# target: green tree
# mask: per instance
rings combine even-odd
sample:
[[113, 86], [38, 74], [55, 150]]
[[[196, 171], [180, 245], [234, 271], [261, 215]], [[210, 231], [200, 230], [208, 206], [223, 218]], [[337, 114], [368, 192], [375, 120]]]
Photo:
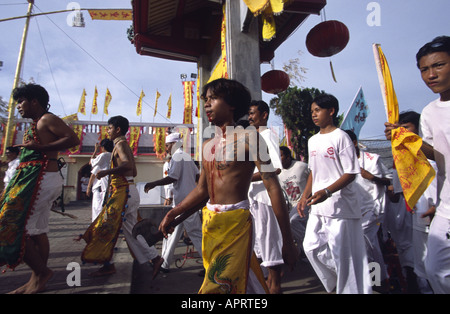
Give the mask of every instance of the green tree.
[[293, 150], [297, 156], [303, 156], [307, 162], [308, 158], [308, 147], [307, 143], [309, 138], [319, 130], [314, 124], [311, 118], [310, 107], [313, 99], [324, 92], [314, 88], [306, 88], [302, 89], [297, 87], [289, 87], [286, 91], [278, 94], [277, 97], [270, 100], [270, 107], [275, 110], [275, 114], [281, 117], [287, 129], [292, 130], [292, 136], [291, 140], [293, 145]]

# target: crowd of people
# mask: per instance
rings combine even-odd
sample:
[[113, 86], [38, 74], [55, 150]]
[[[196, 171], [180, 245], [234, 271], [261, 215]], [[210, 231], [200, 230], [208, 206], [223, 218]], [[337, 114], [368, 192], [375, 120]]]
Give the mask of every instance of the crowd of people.
[[[134, 183], [137, 171], [133, 156], [125, 137], [129, 127], [128, 120], [120, 115], [108, 120], [108, 139], [98, 144], [91, 160], [92, 172], [86, 192], [93, 195], [92, 222], [80, 239], [87, 241], [80, 258], [85, 262], [95, 262], [104, 265], [91, 276], [113, 275], [115, 270], [111, 261], [120, 228], [122, 229], [132, 256], [141, 264], [150, 262], [153, 266], [153, 278], [161, 271], [169, 272], [175, 246], [184, 230], [203, 259], [204, 279], [198, 293], [282, 293], [282, 271], [293, 270], [300, 255], [307, 258], [327, 292], [362, 294], [391, 292], [395, 278], [404, 293], [450, 293], [450, 183], [448, 179], [450, 148], [450, 37], [440, 36], [421, 48], [417, 54], [417, 64], [424, 82], [439, 98], [425, 107], [422, 113], [403, 112], [396, 124], [385, 123], [386, 139], [391, 140], [391, 130], [401, 127], [421, 136], [423, 140], [421, 149], [436, 170], [436, 177], [413, 209], [407, 209], [397, 170], [388, 170], [377, 154], [361, 150], [356, 135], [350, 130], [341, 130], [337, 123], [340, 102], [331, 94], [322, 94], [311, 102], [311, 118], [320, 131], [309, 139], [307, 163], [294, 159], [291, 149], [279, 145], [276, 136], [267, 126], [270, 109], [264, 101], [253, 101], [247, 88], [235, 80], [218, 79], [204, 85], [202, 93], [206, 115], [215, 129], [215, 137], [203, 141], [202, 160], [198, 167], [182, 149], [180, 133], [170, 133], [166, 139], [166, 150], [170, 158], [165, 167], [163, 178], [145, 184], [145, 193], [158, 186], [167, 186], [167, 203], [172, 206], [158, 227], [164, 236], [162, 254], [140, 234], [132, 234], [138, 219], [139, 195]], [[73, 131], [59, 118], [48, 112], [48, 94], [40, 85], [29, 84], [15, 89], [14, 94], [20, 115], [34, 120], [24, 138], [18, 163], [12, 147], [8, 153], [8, 182], [1, 200], [0, 225], [0, 264], [14, 267], [23, 261], [32, 269], [32, 275], [28, 282], [12, 293], [35, 293], [43, 291], [53, 272], [47, 266], [49, 247], [47, 235], [49, 211], [62, 186], [56, 161], [58, 151], [77, 145], [79, 141]], [[375, 285], [371, 274], [371, 265], [378, 265], [380, 281]], [[171, 224], [181, 215], [192, 212], [189, 216], [174, 228]], [[191, 211], [205, 202], [205, 206], [199, 211]]]

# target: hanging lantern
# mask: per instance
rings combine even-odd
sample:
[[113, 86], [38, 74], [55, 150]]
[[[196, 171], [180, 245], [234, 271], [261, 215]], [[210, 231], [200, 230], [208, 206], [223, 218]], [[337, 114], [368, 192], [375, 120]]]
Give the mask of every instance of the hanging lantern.
[[329, 57], [338, 53], [345, 48], [349, 41], [349, 31], [345, 24], [341, 22], [335, 20], [331, 20], [320, 23], [310, 30], [306, 38], [306, 46], [309, 52], [313, 55], [319, 57]]
[[264, 92], [273, 94], [277, 94], [284, 91], [289, 87], [290, 81], [289, 75], [285, 72], [280, 70], [272, 70], [265, 73], [261, 78], [261, 88]]

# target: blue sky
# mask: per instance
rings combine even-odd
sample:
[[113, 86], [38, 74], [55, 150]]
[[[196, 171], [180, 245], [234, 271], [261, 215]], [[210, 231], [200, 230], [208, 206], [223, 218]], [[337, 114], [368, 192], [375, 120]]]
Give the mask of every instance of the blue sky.
[[[86, 11], [85, 16], [86, 28], [72, 28], [67, 23], [67, 13], [37, 17], [31, 20], [22, 77], [26, 82], [30, 79], [46, 87], [50, 94], [51, 111], [61, 116], [76, 113], [83, 88], [87, 91], [86, 101], [88, 114], [84, 116], [79, 113], [79, 119], [107, 120], [107, 116], [101, 116], [106, 88], [111, 91], [113, 98], [109, 108], [110, 115], [123, 114], [132, 122], [169, 122], [166, 118], [166, 101], [172, 92], [173, 109], [171, 122], [178, 123], [182, 122], [183, 92], [179, 74], [196, 72], [196, 63], [177, 62], [138, 55], [126, 35], [127, 28], [131, 25], [131, 21], [92, 21]], [[448, 16], [450, 4], [448, 0], [382, 0], [378, 1], [360, 0], [329, 0], [325, 10], [327, 20], [338, 20], [346, 24], [350, 33], [350, 41], [344, 50], [331, 58], [338, 83], [332, 80], [329, 65], [330, 58], [318, 58], [310, 55], [305, 46], [305, 38], [310, 29], [322, 21], [321, 16], [310, 16], [303, 24], [275, 53], [274, 65], [278, 70], [290, 59], [298, 57], [298, 50], [302, 51], [300, 58], [302, 66], [308, 69], [302, 87], [315, 87], [335, 95], [339, 99], [342, 113], [347, 110], [359, 87], [363, 88], [370, 111], [368, 119], [361, 131], [361, 138], [380, 138], [383, 134], [383, 124], [386, 119], [372, 51], [372, 43], [380, 43], [390, 66], [401, 111], [411, 109], [420, 112], [426, 104], [437, 97], [423, 83], [416, 67], [415, 54], [422, 45], [440, 35], [449, 35], [450, 23]], [[0, 60], [4, 62], [0, 72], [0, 96], [8, 101], [13, 81], [19, 48], [25, 20], [0, 22]], [[0, 0], [0, 19], [26, 14], [27, 5], [25, 0]], [[131, 8], [130, 0], [114, 0], [105, 2], [100, 0], [78, 0], [81, 8]], [[52, 0], [36, 0], [36, 12], [45, 12], [65, 9], [70, 1]], [[367, 16], [373, 12], [367, 8], [372, 1], [379, 5], [380, 26], [368, 26]], [[98, 90], [99, 115], [89, 115], [95, 86]], [[142, 118], [136, 115], [136, 104], [142, 88], [145, 94]], [[158, 115], [153, 117], [156, 89], [161, 93], [158, 104]], [[272, 125], [281, 126], [281, 120], [273, 115], [268, 122]], [[269, 65], [261, 65], [261, 74], [271, 69]], [[263, 92], [263, 99], [268, 101], [274, 96]]]

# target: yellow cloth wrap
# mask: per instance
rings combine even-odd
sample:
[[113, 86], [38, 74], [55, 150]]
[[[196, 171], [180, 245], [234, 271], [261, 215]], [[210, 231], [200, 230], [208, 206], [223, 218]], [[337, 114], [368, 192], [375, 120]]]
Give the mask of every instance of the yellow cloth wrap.
[[219, 213], [212, 211], [205, 207], [203, 210], [203, 240], [202, 247], [203, 261], [206, 271], [205, 278], [199, 292], [201, 294], [246, 294], [250, 266], [264, 289], [268, 292], [261, 269], [252, 248], [252, 221], [250, 213], [248, 209], [238, 209]]
[[82, 254], [81, 258], [83, 262], [100, 263], [110, 262], [113, 252], [120, 230], [122, 223], [122, 215], [126, 209], [128, 197], [128, 191], [129, 183], [123, 176], [111, 175], [110, 190], [111, 194], [98, 217], [90, 225], [82, 237], [86, 242], [87, 244]]
[[254, 15], [256, 16], [261, 14], [263, 23], [262, 36], [264, 41], [269, 41], [276, 36], [276, 25], [274, 15], [280, 15], [283, 11], [286, 0], [244, 0], [247, 6]]
[[426, 157], [421, 150], [422, 140], [419, 136], [414, 133], [409, 131], [402, 127], [392, 130], [392, 140], [391, 142], [394, 162], [403, 191], [405, 199], [410, 209], [413, 209], [419, 199], [435, 177], [435, 172], [433, 168], [429, 163]]

